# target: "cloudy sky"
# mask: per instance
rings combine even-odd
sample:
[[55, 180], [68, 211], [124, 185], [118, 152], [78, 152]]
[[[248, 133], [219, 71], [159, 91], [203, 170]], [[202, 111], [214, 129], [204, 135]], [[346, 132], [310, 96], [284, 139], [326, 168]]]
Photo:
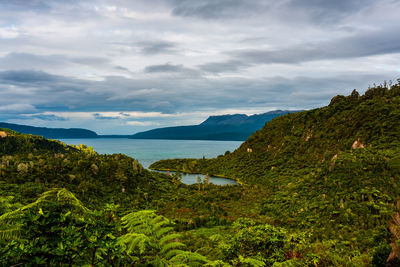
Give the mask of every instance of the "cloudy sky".
[[355, 88], [361, 92], [374, 83], [400, 78], [400, 0], [392, 0], [194, 0], [0, 0], [0, 121], [48, 127], [81, 127], [91, 129], [101, 134], [119, 133], [126, 134], [158, 127], [199, 123], [210, 115], [240, 113], [253, 114], [278, 109], [308, 109], [326, 105], [336, 94], [348, 94]]

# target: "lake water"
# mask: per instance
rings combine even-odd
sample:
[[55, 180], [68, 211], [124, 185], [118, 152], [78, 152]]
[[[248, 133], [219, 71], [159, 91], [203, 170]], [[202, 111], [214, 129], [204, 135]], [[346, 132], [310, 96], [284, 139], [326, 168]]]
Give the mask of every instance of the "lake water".
[[[216, 141], [194, 140], [163, 140], [141, 139], [111, 138], [100, 138], [96, 139], [61, 139], [61, 141], [67, 144], [84, 144], [92, 147], [97, 152], [101, 154], [123, 153], [136, 159], [147, 169], [152, 163], [162, 159], [185, 158], [213, 158], [224, 153], [228, 150], [231, 152], [240, 146], [242, 142], [238, 141]], [[182, 179], [182, 183], [191, 184], [197, 183], [197, 177], [199, 176], [203, 179], [204, 175], [184, 174]], [[234, 180], [217, 177], [211, 177], [210, 181], [215, 184], [221, 185], [232, 184], [237, 184]]]

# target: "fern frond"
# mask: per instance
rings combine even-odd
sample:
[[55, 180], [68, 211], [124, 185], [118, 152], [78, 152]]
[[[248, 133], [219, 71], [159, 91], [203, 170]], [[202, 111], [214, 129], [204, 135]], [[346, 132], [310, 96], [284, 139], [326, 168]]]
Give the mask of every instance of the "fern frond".
[[130, 213], [126, 215], [121, 218], [122, 223], [126, 229], [130, 232], [142, 232], [144, 231], [149, 232], [150, 222], [156, 215], [155, 216], [155, 211], [151, 210], [145, 210], [141, 211]]
[[266, 266], [265, 262], [250, 257], [244, 258], [244, 257], [240, 255], [239, 258], [240, 263], [245, 263], [251, 266], [257, 267], [261, 267]]
[[171, 242], [163, 246], [160, 252], [162, 255], [169, 251], [170, 250], [178, 249], [179, 248], [186, 247], [185, 244], [184, 244], [180, 242]]
[[10, 225], [7, 227], [8, 226], [4, 227], [5, 226], [1, 227], [6, 229], [0, 229], [0, 240], [15, 240], [20, 238], [22, 234], [23, 231], [21, 230], [20, 225], [14, 225], [12, 226]]
[[130, 254], [136, 250], [137, 250], [142, 254], [146, 249], [146, 245], [149, 241], [149, 237], [143, 234], [135, 233], [128, 233], [128, 234], [121, 236], [117, 242], [117, 244], [122, 245], [126, 247], [126, 251], [129, 255]]
[[173, 231], [174, 228], [172, 227], [165, 227], [160, 229], [154, 234], [158, 237], [156, 238], [159, 238], [168, 233], [172, 231]]
[[212, 267], [229, 267], [233, 266], [220, 260], [215, 260], [217, 261], [210, 261], [203, 265], [203, 266]]
[[68, 203], [79, 210], [88, 213], [93, 213], [83, 205], [81, 201], [76, 198], [74, 194], [65, 189], [54, 188], [45, 192], [34, 202], [19, 208], [13, 211], [4, 214], [0, 216], [0, 223], [3, 223], [7, 221], [15, 221], [15, 218], [19, 216], [26, 210], [30, 209], [39, 205], [46, 202], [51, 202], [55, 201]]
[[154, 225], [161, 221], [165, 221], [166, 219], [167, 221], [169, 220], [164, 217], [159, 215], [155, 215], [155, 217], [150, 221], [151, 222], [149, 223]]
[[189, 265], [190, 266], [202, 266], [203, 264], [208, 262], [208, 259], [200, 254], [188, 251], [186, 251], [177, 254], [168, 261], [171, 263], [185, 263]]
[[[201, 266], [202, 263], [208, 262], [207, 258], [199, 254], [182, 250], [186, 245], [177, 241], [182, 235], [175, 233], [171, 233], [175, 228], [170, 227], [171, 221], [163, 216], [158, 215], [152, 210], [144, 210], [142, 211], [129, 213], [121, 218], [121, 222], [124, 227], [129, 233], [119, 238], [121, 239], [117, 242], [122, 245], [128, 254], [139, 251], [141, 255], [147, 247], [153, 250], [155, 256], [154, 260], [150, 262], [153, 266], [157, 266], [161, 267], [166, 266]], [[168, 261], [168, 259], [175, 259], [172, 261]], [[188, 265], [185, 263], [191, 263]]]
[[163, 221], [158, 222], [154, 224], [152, 222], [151, 224], [153, 228], [153, 230], [156, 234], [157, 232], [157, 231], [161, 230], [159, 229], [166, 225], [168, 225], [171, 223], [167, 220], [163, 220]]
[[159, 240], [159, 242], [162, 246], [163, 245], [166, 243], [167, 243], [172, 240], [176, 239], [181, 238], [181, 235], [176, 233], [171, 234], [167, 235], [163, 237]]
[[171, 250], [163, 256], [167, 259], [170, 259], [176, 256], [177, 255], [184, 253], [185, 251], [177, 249], [173, 250]]

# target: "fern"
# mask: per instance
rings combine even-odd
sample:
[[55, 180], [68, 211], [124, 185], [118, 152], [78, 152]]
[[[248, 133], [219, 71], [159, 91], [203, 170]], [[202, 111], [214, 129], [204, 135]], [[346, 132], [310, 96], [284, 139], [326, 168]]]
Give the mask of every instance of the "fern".
[[8, 220], [12, 220], [14, 218], [19, 216], [26, 210], [31, 208], [36, 207], [43, 203], [54, 202], [54, 201], [61, 202], [68, 204], [80, 211], [88, 213], [92, 212], [84, 206], [81, 201], [77, 199], [73, 193], [64, 188], [60, 189], [58, 188], [54, 188], [45, 192], [34, 202], [19, 208], [13, 211], [4, 214], [0, 216], [0, 224]]
[[168, 251], [173, 250], [175, 250], [179, 248], [185, 247], [185, 244], [184, 244], [180, 242], [172, 242], [168, 243], [166, 245], [162, 246], [162, 248], [160, 252], [161, 254], [165, 255]]
[[173, 264], [178, 264], [183, 263], [188, 265], [189, 266], [202, 266], [203, 264], [208, 262], [207, 258], [200, 254], [187, 251], [182, 251], [184, 252], [179, 253], [168, 261]]
[[121, 218], [122, 226], [126, 229], [128, 233], [120, 237], [118, 242], [123, 248], [127, 254], [132, 254], [137, 253], [141, 259], [146, 259], [148, 264], [155, 266], [185, 266], [190, 263], [190, 266], [199, 266], [203, 263], [208, 262], [207, 258], [199, 254], [183, 250], [186, 245], [178, 241], [181, 235], [173, 232], [172, 222], [166, 218], [157, 214], [152, 210], [144, 210], [141, 211], [130, 213]]
[[243, 256], [239, 255], [239, 264], [241, 265], [242, 263], [248, 265], [248, 266], [261, 267], [266, 266], [265, 262], [251, 257], [247, 257], [245, 259]]
[[[19, 218], [24, 214], [24, 212], [30, 209], [39, 207], [43, 204], [53, 202], [61, 202], [70, 205], [76, 213], [73, 215], [79, 215], [79, 213], [93, 213], [83, 205], [81, 201], [77, 199], [73, 193], [64, 188], [60, 189], [58, 188], [54, 188], [50, 190], [45, 192], [34, 202], [11, 211], [5, 213], [0, 216], [0, 240], [13, 239], [19, 238], [22, 232], [18, 223]], [[7, 203], [3, 198], [2, 202]], [[11, 200], [10, 198], [7, 200]]]
[[4, 224], [0, 226], [0, 240], [13, 240], [17, 239], [21, 236], [22, 232], [20, 225], [16, 225]]
[[124, 236], [124, 238], [119, 239], [117, 243], [120, 245], [124, 246], [125, 250], [128, 254], [132, 254], [135, 250], [139, 250], [139, 254], [141, 254], [145, 252], [147, 244], [150, 240], [148, 239], [150, 238], [143, 234], [133, 233], [129, 233]]
[[176, 233], [174, 234], [170, 234], [161, 238], [159, 241], [161, 245], [163, 245], [168, 242], [172, 240], [180, 238], [181, 236], [181, 235]]

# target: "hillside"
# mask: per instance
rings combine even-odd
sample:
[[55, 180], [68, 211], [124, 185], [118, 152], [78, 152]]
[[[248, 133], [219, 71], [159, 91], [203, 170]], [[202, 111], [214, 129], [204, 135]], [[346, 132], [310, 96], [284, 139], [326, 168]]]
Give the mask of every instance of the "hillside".
[[[185, 160], [177, 161], [161, 161], [152, 165], [152, 168], [173, 168], [194, 172], [200, 171], [235, 178], [247, 183], [268, 183], [269, 178], [280, 172], [293, 171], [302, 171], [306, 168], [329, 165], [333, 162], [341, 159], [341, 155], [365, 152], [371, 153], [375, 150], [390, 149], [397, 149], [400, 142], [400, 104], [399, 85], [394, 85], [391, 90], [381, 87], [369, 89], [362, 97], [355, 90], [349, 97], [337, 96], [333, 98], [329, 106], [312, 110], [289, 114], [276, 118], [269, 122], [261, 129], [252, 134], [237, 150], [230, 154], [213, 159], [203, 161], [199, 160], [185, 165]], [[179, 166], [174, 165], [176, 162]]]
[[260, 130], [255, 133], [235, 151], [214, 159], [174, 159], [156, 162], [149, 168], [197, 173], [205, 173], [233, 178], [249, 185], [261, 186], [266, 189], [262, 204], [261, 213], [271, 217], [279, 224], [294, 229], [309, 229], [317, 240], [323, 239], [340, 240], [343, 249], [349, 249], [357, 243], [359, 251], [370, 250], [374, 247], [382, 245], [380, 249], [388, 251], [384, 259], [389, 255], [390, 248], [381, 241], [389, 242], [392, 234], [393, 257], [398, 257], [396, 240], [400, 222], [395, 218], [399, 217], [400, 173], [400, 84], [396, 84], [389, 89], [382, 86], [371, 88], [361, 97], [355, 90], [350, 96], [335, 96], [327, 107], [291, 114], [273, 119]]
[[[169, 176], [145, 170], [136, 160], [121, 154], [100, 155], [84, 145], [70, 146], [38, 136], [21, 134], [5, 129], [0, 129], [0, 259], [7, 265], [52, 266], [67, 260], [71, 265], [116, 266], [363, 266], [399, 266], [400, 197], [400, 83], [389, 89], [382, 86], [371, 88], [361, 97], [355, 90], [349, 97], [335, 96], [329, 106], [274, 118], [254, 134], [235, 151], [212, 159], [185, 159], [160, 161], [150, 167], [158, 169], [214, 174], [239, 179], [243, 186], [217, 186], [203, 182], [192, 185], [181, 184], [179, 173]], [[219, 123], [225, 119], [212, 118], [206, 124]]]
[[122, 154], [106, 155], [99, 155], [90, 147], [84, 145], [76, 146], [69, 146], [59, 141], [46, 139], [40, 136], [21, 134], [8, 129], [0, 128], [0, 193], [4, 190], [9, 194], [13, 192], [18, 195], [24, 197], [24, 201], [30, 200], [46, 190], [55, 187], [64, 187], [75, 193], [90, 206], [95, 206], [106, 201], [114, 201], [132, 206], [139, 205], [137, 187], [155, 189], [159, 185], [168, 186], [169, 181], [160, 180], [159, 176], [144, 169], [138, 161]]
[[180, 126], [160, 128], [134, 134], [131, 138], [136, 139], [166, 139], [189, 140], [224, 140], [241, 141], [245, 140], [255, 131], [263, 127], [264, 124], [274, 118], [286, 114], [298, 111], [287, 111], [277, 110], [262, 114], [258, 114], [250, 116], [243, 114], [226, 115], [216, 116], [211, 116], [199, 125]]
[[97, 138], [98, 136], [96, 133], [90, 130], [77, 128], [66, 129], [64, 128], [54, 128], [38, 127], [22, 125], [0, 122], [0, 128], [7, 128], [15, 131], [21, 133], [29, 134], [38, 135], [42, 136], [46, 138], [56, 139], [69, 138]]

